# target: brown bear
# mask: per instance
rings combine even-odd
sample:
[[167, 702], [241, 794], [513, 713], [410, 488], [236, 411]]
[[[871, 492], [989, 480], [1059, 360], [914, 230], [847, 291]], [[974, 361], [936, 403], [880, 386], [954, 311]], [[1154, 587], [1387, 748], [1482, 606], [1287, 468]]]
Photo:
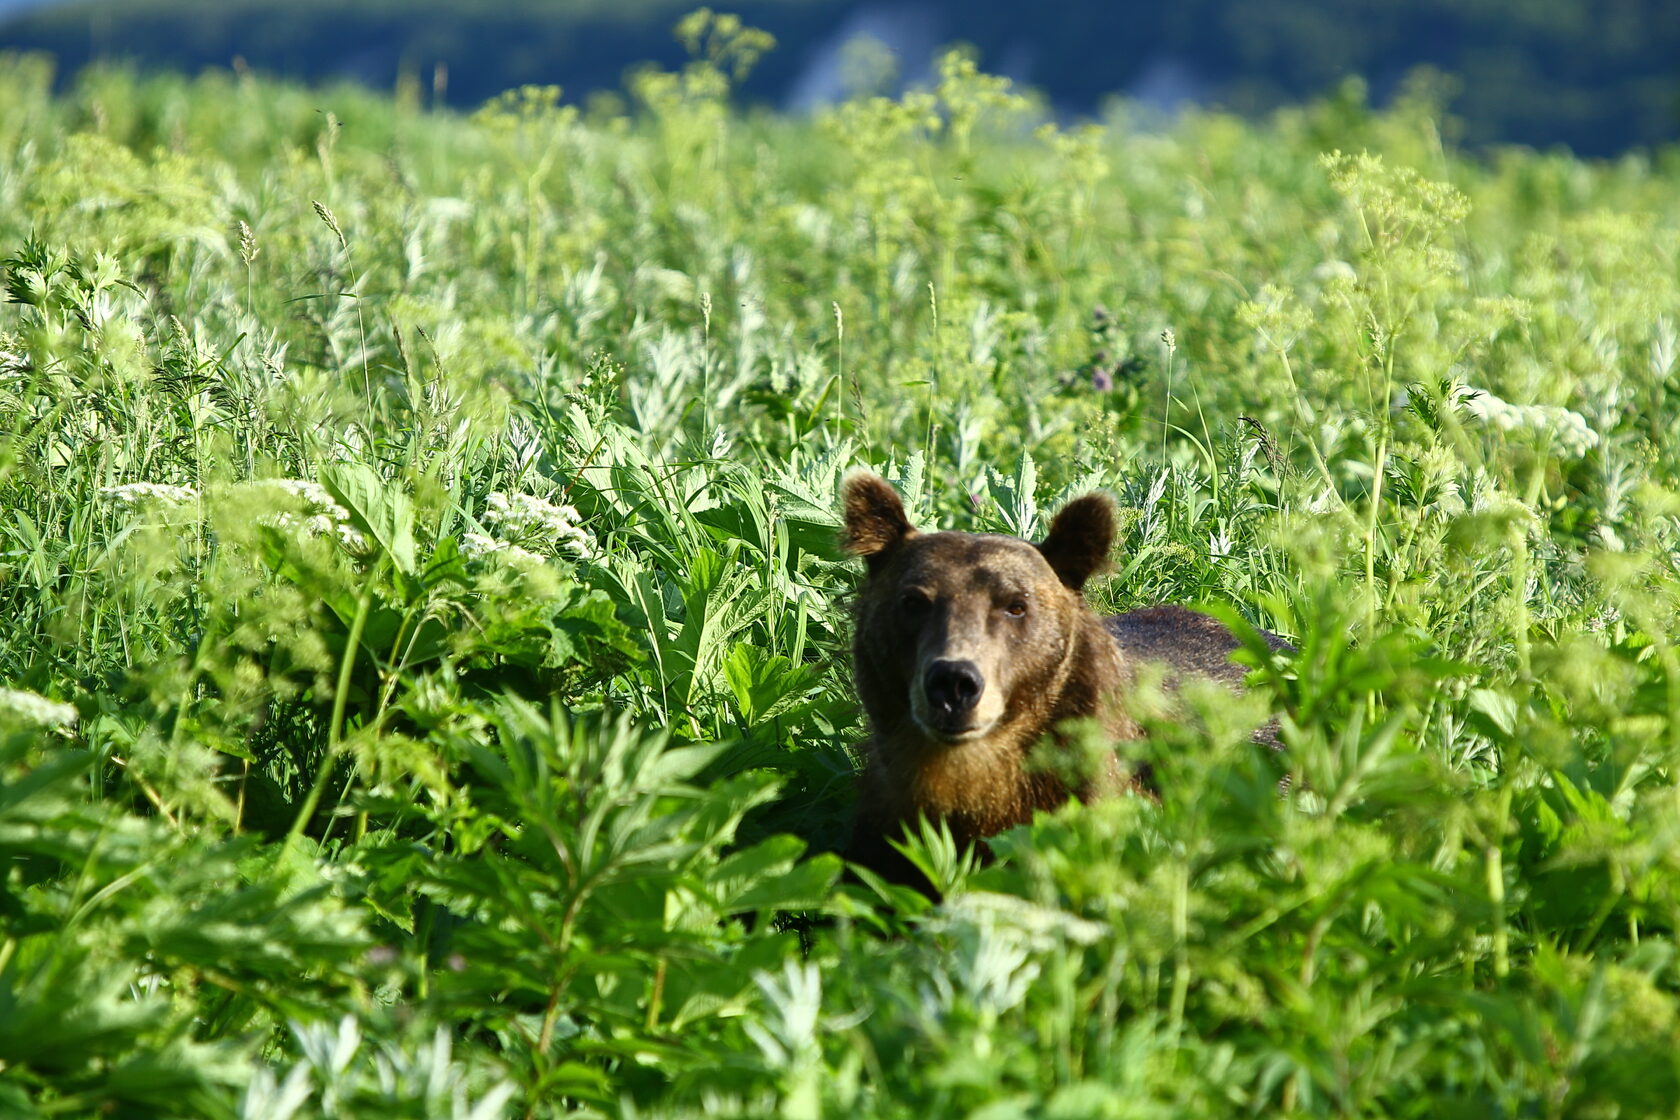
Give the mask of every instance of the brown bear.
[[[1159, 606], [1102, 619], [1083, 601], [1082, 588], [1106, 564], [1115, 531], [1115, 505], [1100, 493], [1079, 497], [1058, 512], [1044, 541], [1034, 544], [1007, 535], [918, 531], [909, 523], [898, 495], [881, 478], [861, 469], [843, 480], [845, 550], [866, 560], [868, 572], [855, 600], [854, 681], [871, 727], [849, 858], [896, 881], [927, 884], [888, 842], [921, 816], [945, 822], [961, 846], [1030, 820], [1034, 811], [1120, 792], [1131, 782], [1112, 753], [1099, 771], [1074, 782], [1028, 763], [1029, 751], [1068, 720], [1093, 719], [1117, 742], [1141, 734], [1121, 703], [1139, 661], [1164, 662], [1170, 680], [1186, 673], [1240, 687], [1245, 671], [1228, 657], [1240, 644], [1221, 623], [1179, 606]], [[1286, 644], [1267, 633], [1276, 649]]]

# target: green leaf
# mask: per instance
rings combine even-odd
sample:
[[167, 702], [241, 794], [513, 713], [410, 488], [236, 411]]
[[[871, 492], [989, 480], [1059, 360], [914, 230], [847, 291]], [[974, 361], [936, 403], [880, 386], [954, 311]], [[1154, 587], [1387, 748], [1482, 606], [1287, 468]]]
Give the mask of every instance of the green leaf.
[[822, 674], [814, 666], [794, 664], [789, 658], [776, 654], [766, 654], [755, 647], [737, 642], [725, 658], [722, 667], [735, 699], [742, 723], [748, 728], [781, 715], [807, 696], [821, 682]]
[[385, 481], [371, 468], [359, 462], [335, 464], [322, 471], [321, 482], [333, 496], [350, 514], [354, 526], [378, 544], [399, 572], [408, 577], [418, 578], [412, 505], [406, 493], [397, 485]]

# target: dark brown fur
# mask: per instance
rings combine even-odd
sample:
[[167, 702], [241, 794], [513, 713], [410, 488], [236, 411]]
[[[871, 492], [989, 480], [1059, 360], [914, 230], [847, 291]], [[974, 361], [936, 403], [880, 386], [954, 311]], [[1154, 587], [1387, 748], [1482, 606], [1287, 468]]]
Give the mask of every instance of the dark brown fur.
[[[1130, 780], [1112, 754], [1098, 771], [1070, 785], [1054, 773], [1028, 765], [1029, 752], [1069, 720], [1095, 720], [1112, 740], [1132, 739], [1141, 733], [1122, 705], [1137, 662], [1158, 661], [1167, 665], [1169, 686], [1181, 673], [1207, 677], [1238, 688], [1244, 671], [1228, 659], [1238, 643], [1220, 623], [1180, 607], [1156, 607], [1102, 619], [1090, 610], [1081, 593], [1088, 578], [1106, 566], [1116, 524], [1111, 500], [1095, 493], [1073, 501], [1057, 515], [1045, 540], [1035, 545], [1009, 536], [952, 532], [920, 533], [910, 525], [897, 494], [879, 477], [860, 470], [844, 482], [845, 547], [869, 566], [858, 594], [853, 648], [855, 684], [871, 725], [850, 856], [901, 882], [920, 879], [886, 841], [921, 816], [945, 823], [964, 846], [1031, 819], [1033, 812], [1120, 792]], [[979, 686], [978, 696], [959, 711], [940, 705], [936, 675], [954, 665]]]

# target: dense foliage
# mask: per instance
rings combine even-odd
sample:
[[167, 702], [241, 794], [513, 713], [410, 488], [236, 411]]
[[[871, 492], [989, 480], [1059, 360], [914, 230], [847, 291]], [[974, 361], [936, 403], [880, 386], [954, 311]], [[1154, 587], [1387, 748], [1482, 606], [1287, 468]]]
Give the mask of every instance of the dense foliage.
[[[1680, 589], [1680, 160], [1462, 159], [1439, 141], [1427, 103], [1377, 115], [1340, 100], [1252, 124], [1192, 115], [1168, 133], [1033, 128], [1007, 87], [952, 57], [932, 93], [849, 103], [811, 124], [731, 114], [726, 76], [761, 44], [717, 23], [690, 27], [702, 60], [637, 82], [633, 112], [583, 115], [527, 88], [460, 119], [353, 91], [91, 72], [58, 97], [42, 63], [10, 61], [0, 82], [0, 1111], [19, 1116], [980, 1115], [1669, 1115], [1680, 1092], [1680, 657], [1673, 640]], [[933, 832], [909, 845], [949, 894], [942, 907], [840, 876], [859, 718], [844, 669], [851, 566], [834, 552], [836, 480], [860, 463], [893, 477], [923, 523], [1033, 533], [1065, 495], [1106, 486], [1125, 507], [1116, 571], [1092, 592], [1104, 608], [1191, 601], [1292, 636], [1296, 657], [1255, 654], [1255, 691], [1241, 704], [1202, 695], [1126, 752], [1153, 763], [1163, 796], [1066, 810], [999, 839], [1000, 862], [977, 870]], [[1274, 715], [1287, 751], [1275, 756], [1247, 736]]]
[[[960, 42], [1037, 88], [1064, 114], [1095, 114], [1118, 91], [1165, 103], [1186, 98], [1253, 114], [1329, 93], [1348, 79], [1364, 79], [1383, 104], [1421, 67], [1449, 77], [1452, 112], [1468, 144], [1566, 145], [1577, 153], [1604, 156], [1680, 138], [1680, 7], [1671, 0], [1364, 0], [1353, 8], [1341, 0], [1071, 0], [1037, 5], [1027, 20], [1015, 0], [746, 0], [728, 7], [773, 33], [783, 46], [749, 77], [740, 93], [754, 103], [795, 104], [837, 79], [859, 86], [922, 78], [941, 45]], [[618, 89], [625, 71], [649, 60], [676, 66], [682, 57], [665, 28], [693, 5], [691, 0], [160, 0], [50, 0], [0, 23], [0, 48], [51, 51], [69, 73], [92, 61], [122, 60], [187, 70], [245, 64], [263, 72], [317, 80], [353, 77], [381, 88], [416, 89], [469, 108], [511, 85], [560, 81], [580, 103], [599, 91]], [[885, 40], [893, 53], [843, 48], [858, 34]]]

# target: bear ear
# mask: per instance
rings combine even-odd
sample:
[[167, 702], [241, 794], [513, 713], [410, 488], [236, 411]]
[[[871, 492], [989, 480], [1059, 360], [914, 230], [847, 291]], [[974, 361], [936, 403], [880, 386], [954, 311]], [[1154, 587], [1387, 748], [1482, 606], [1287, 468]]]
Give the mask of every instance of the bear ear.
[[846, 553], [865, 558], [872, 572], [879, 569], [904, 541], [915, 535], [916, 531], [907, 520], [901, 500], [894, 490], [877, 475], [862, 469], [848, 473], [842, 484], [845, 525], [841, 542]]
[[1106, 495], [1094, 493], [1080, 497], [1067, 505], [1053, 518], [1049, 534], [1037, 547], [1065, 586], [1078, 593], [1090, 577], [1107, 566], [1109, 552], [1116, 530], [1116, 516], [1114, 502]]

